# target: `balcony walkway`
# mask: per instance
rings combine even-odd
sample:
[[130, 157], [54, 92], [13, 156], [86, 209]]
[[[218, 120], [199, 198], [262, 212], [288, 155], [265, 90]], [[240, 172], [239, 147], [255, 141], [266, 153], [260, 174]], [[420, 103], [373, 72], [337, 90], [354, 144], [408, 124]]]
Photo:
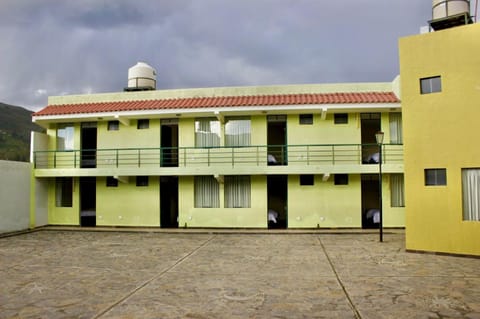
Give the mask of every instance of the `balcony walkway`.
[[[141, 175], [170, 175], [253, 174], [286, 174], [359, 173], [372, 173], [377, 171], [376, 165], [363, 165], [379, 163], [379, 147], [374, 144], [325, 144], [321, 145], [271, 145], [236, 147], [212, 147], [206, 148], [190, 147], [168, 148], [134, 148], [56, 151], [34, 151], [34, 165], [37, 177], [46, 176], [60, 176], [56, 174], [78, 176]], [[382, 162], [385, 166], [385, 172], [403, 173], [403, 144], [382, 144]]]
[[476, 318], [480, 316], [480, 259], [409, 253], [404, 252], [405, 240], [402, 232], [385, 233], [384, 243], [379, 243], [377, 234], [333, 234], [311, 233], [241, 234], [199, 233], [123, 232], [59, 231], [48, 227], [49, 231], [40, 231], [0, 238], [0, 270], [2, 281], [0, 288], [0, 318], [7, 318], [212, 318]]

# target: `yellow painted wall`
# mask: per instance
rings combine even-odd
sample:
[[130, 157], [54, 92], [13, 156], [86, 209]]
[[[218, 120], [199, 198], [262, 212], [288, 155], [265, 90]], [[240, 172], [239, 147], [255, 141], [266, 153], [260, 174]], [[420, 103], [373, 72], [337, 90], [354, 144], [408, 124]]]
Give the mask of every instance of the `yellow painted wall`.
[[178, 130], [179, 128], [179, 146], [184, 147], [194, 147], [195, 145], [195, 119], [193, 118], [183, 118], [179, 120]]
[[262, 115], [263, 116], [252, 116], [251, 119], [251, 144], [254, 145], [266, 145], [267, 143], [267, 120], [266, 116]]
[[[480, 222], [463, 221], [461, 168], [480, 168], [480, 148], [476, 147], [476, 141], [480, 140], [479, 120], [480, 82], [480, 41], [480, 23], [431, 33], [402, 38], [399, 43], [402, 102], [403, 115], [406, 198], [406, 249], [465, 254], [480, 255]], [[447, 186], [424, 186], [424, 172], [425, 168], [447, 168]], [[421, 95], [419, 78], [441, 76], [443, 92]]]
[[156, 148], [160, 147], [160, 120], [156, 119], [150, 119], [148, 129], [137, 129], [137, 120], [131, 120], [128, 126], [121, 123], [119, 125], [119, 130], [115, 131], [108, 131], [108, 121], [97, 122], [97, 148], [100, 149], [125, 148], [150, 148], [148, 147]]
[[290, 175], [288, 185], [288, 226], [294, 228], [300, 228], [304, 227], [311, 228], [319, 226], [328, 228], [335, 227], [362, 227], [361, 210], [361, 190], [360, 175], [349, 175], [349, 185], [334, 185], [333, 174], [328, 181], [323, 182], [321, 175], [315, 175], [314, 186], [300, 186], [299, 175]]
[[[299, 180], [299, 175], [294, 175], [290, 176], [289, 181], [288, 226], [295, 228], [305, 228], [319, 227], [334, 228], [339, 227], [358, 228], [362, 228], [361, 175], [349, 174], [349, 185], [335, 185], [333, 175], [326, 181], [322, 181], [322, 175], [315, 175], [314, 186], [301, 186]], [[383, 187], [382, 197], [383, 207], [383, 227], [403, 227], [405, 222], [404, 219], [404, 207], [391, 207], [389, 175], [385, 174], [382, 181]]]
[[72, 207], [56, 207], [55, 186], [56, 188], [55, 178], [49, 179], [48, 190], [48, 223], [52, 225], [80, 225], [79, 210], [79, 182], [78, 178], [74, 178], [73, 183], [73, 194]]
[[[79, 213], [80, 209], [79, 196], [79, 178], [73, 178], [72, 207], [56, 207], [56, 185], [55, 178], [50, 178], [48, 184], [48, 223], [54, 225], [80, 225], [80, 220]], [[56, 150], [57, 146], [57, 129], [56, 125], [52, 125], [47, 129], [48, 145], [49, 150]], [[74, 123], [74, 149], [80, 149], [80, 123]], [[71, 160], [73, 160], [71, 154], [63, 158], [67, 161], [67, 157]], [[57, 162], [57, 166], [61, 166], [61, 162]]]
[[[329, 181], [323, 183], [321, 175], [316, 175], [315, 187], [299, 186], [298, 175], [290, 175], [288, 196], [289, 208], [289, 227], [329, 227], [361, 227], [361, 184], [359, 175], [350, 175], [349, 186], [334, 186], [333, 173]], [[127, 184], [120, 182], [118, 188], [107, 188], [105, 177], [97, 177], [97, 225], [148, 226], [158, 226], [160, 201], [158, 177], [151, 177], [147, 188], [135, 186], [135, 176], [130, 176]], [[181, 228], [186, 222], [189, 227], [267, 227], [267, 197], [266, 176], [252, 176], [252, 209], [223, 209], [223, 186], [220, 190], [221, 208], [215, 209], [199, 209], [193, 207], [193, 177], [181, 177], [179, 185], [179, 224]], [[360, 143], [360, 123], [358, 114], [349, 114], [349, 124], [334, 125], [333, 114], [329, 114], [325, 120], [320, 119], [320, 115], [314, 114], [314, 125], [299, 125], [298, 115], [288, 115], [287, 129], [289, 142], [293, 144], [352, 143]], [[158, 147], [160, 143], [160, 120], [151, 120], [149, 129], [137, 130], [136, 120], [132, 120], [128, 126], [121, 124], [119, 131], [107, 131], [107, 122], [97, 123], [98, 148]], [[55, 189], [52, 185], [49, 197], [51, 203], [49, 213], [51, 224], [79, 224], [79, 191], [74, 192], [74, 208], [55, 208]], [[389, 188], [388, 180], [384, 180], [384, 226], [399, 227], [403, 226], [403, 208], [389, 208]], [[265, 115], [251, 116], [252, 145], [265, 145], [267, 137], [267, 120]], [[179, 122], [179, 146], [195, 146], [194, 118], [181, 118]], [[75, 148], [80, 148], [80, 123], [75, 123]], [[51, 129], [50, 147], [54, 149], [56, 145], [55, 136], [57, 130]], [[388, 125], [388, 114], [383, 114], [382, 125]], [[235, 172], [241, 174], [243, 169], [237, 168]], [[390, 214], [390, 209], [396, 213]]]
[[149, 176], [149, 186], [140, 187], [136, 186], [136, 177], [130, 177], [127, 184], [119, 181], [118, 187], [106, 187], [106, 177], [97, 177], [97, 200], [96, 207], [97, 225], [102, 226], [160, 226], [160, 204], [159, 181], [158, 177]]
[[[313, 125], [303, 125], [299, 124], [299, 114], [292, 114], [288, 116], [287, 132], [289, 144], [361, 144], [361, 126], [360, 113], [348, 113], [348, 124], [334, 124], [334, 113], [328, 113], [323, 121], [320, 114], [314, 114]], [[384, 133], [384, 143], [389, 143], [390, 139], [389, 116], [388, 111], [381, 113], [381, 128]]]
[[329, 112], [323, 121], [320, 114], [313, 114], [313, 125], [305, 125], [299, 124], [299, 114], [294, 114], [288, 115], [287, 121], [287, 138], [288, 144], [354, 144], [361, 143], [361, 135], [360, 124], [358, 121], [359, 114], [353, 113], [349, 113], [348, 124], [334, 124], [334, 114]]
[[51, 125], [50, 128], [47, 129], [46, 133], [48, 137], [48, 149], [51, 150], [56, 150], [56, 140], [57, 132], [56, 125]]
[[224, 193], [223, 185], [220, 185], [219, 195], [220, 197], [220, 208], [194, 208], [194, 177], [179, 177], [179, 227], [209, 227], [246, 227], [267, 228], [267, 201], [266, 176], [251, 176], [251, 208], [224, 208]]
[[[134, 176], [129, 178], [129, 183], [118, 182], [118, 187], [106, 187], [106, 177], [97, 177], [97, 188], [96, 207], [97, 225], [102, 226], [160, 226], [160, 206], [159, 183], [158, 177], [153, 176], [149, 177], [149, 186], [145, 187], [136, 187], [136, 177]], [[79, 182], [78, 178], [74, 178], [73, 195], [73, 203], [72, 207], [56, 207], [55, 202], [55, 179], [51, 179], [49, 184], [48, 217], [49, 224], [58, 225], [80, 225], [79, 214], [80, 210], [79, 195]]]

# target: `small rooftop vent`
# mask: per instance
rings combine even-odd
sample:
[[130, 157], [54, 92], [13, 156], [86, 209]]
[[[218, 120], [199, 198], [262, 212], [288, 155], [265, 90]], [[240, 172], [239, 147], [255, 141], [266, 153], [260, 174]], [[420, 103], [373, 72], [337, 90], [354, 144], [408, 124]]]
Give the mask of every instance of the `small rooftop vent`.
[[437, 31], [440, 30], [468, 24], [473, 23], [472, 18], [470, 14], [470, 0], [433, 0], [432, 5], [432, 19], [429, 23], [431, 28]]
[[128, 69], [128, 86], [123, 91], [135, 91], [156, 90], [156, 73], [155, 69], [146, 63], [142, 62], [138, 62], [137, 64]]

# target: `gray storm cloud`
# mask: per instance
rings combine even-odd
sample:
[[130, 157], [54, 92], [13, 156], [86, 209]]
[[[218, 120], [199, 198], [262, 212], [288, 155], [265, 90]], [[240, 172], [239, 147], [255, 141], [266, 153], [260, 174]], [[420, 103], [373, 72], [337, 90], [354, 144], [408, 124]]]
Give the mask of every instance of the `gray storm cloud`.
[[47, 104], [47, 95], [75, 94], [120, 91], [126, 86], [128, 68], [138, 61], [146, 61], [158, 70], [157, 89], [221, 86], [346, 82], [391, 81], [398, 73], [397, 41], [399, 37], [414, 34], [431, 18], [431, 0], [346, 0], [342, 1], [290, 0], [164, 0], [160, 1], [92, 0], [61, 1], [53, 0], [1, 0], [0, 5], [0, 101], [37, 110]]

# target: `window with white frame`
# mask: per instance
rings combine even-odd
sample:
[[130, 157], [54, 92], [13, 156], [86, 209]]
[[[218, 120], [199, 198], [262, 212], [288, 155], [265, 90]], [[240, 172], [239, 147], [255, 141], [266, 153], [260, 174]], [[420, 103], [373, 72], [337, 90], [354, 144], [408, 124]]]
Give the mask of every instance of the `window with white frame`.
[[232, 117], [230, 118], [226, 118], [225, 129], [225, 146], [247, 146], [251, 145], [251, 121], [249, 117]]
[[251, 208], [251, 183], [250, 176], [225, 176], [224, 180], [224, 184], [225, 208]]
[[401, 113], [397, 112], [393, 113], [390, 113], [389, 116], [390, 138], [390, 143], [393, 144], [402, 144], [403, 142], [402, 121], [402, 117]]
[[216, 208], [220, 207], [219, 192], [219, 185], [217, 180], [212, 176], [194, 176], [194, 208]]
[[56, 207], [72, 207], [73, 197], [73, 177], [57, 177], [55, 180], [56, 186], [55, 184], [55, 189]]
[[463, 220], [468, 221], [480, 221], [480, 168], [467, 168], [462, 170], [462, 183], [463, 205]]
[[402, 174], [391, 174], [390, 177], [390, 181], [391, 203], [391, 207], [405, 207], [404, 182], [404, 175]]
[[220, 146], [220, 122], [215, 118], [200, 118], [195, 120], [195, 147], [211, 147]]
[[58, 124], [57, 131], [57, 150], [73, 150], [74, 146], [74, 128], [73, 124]]

